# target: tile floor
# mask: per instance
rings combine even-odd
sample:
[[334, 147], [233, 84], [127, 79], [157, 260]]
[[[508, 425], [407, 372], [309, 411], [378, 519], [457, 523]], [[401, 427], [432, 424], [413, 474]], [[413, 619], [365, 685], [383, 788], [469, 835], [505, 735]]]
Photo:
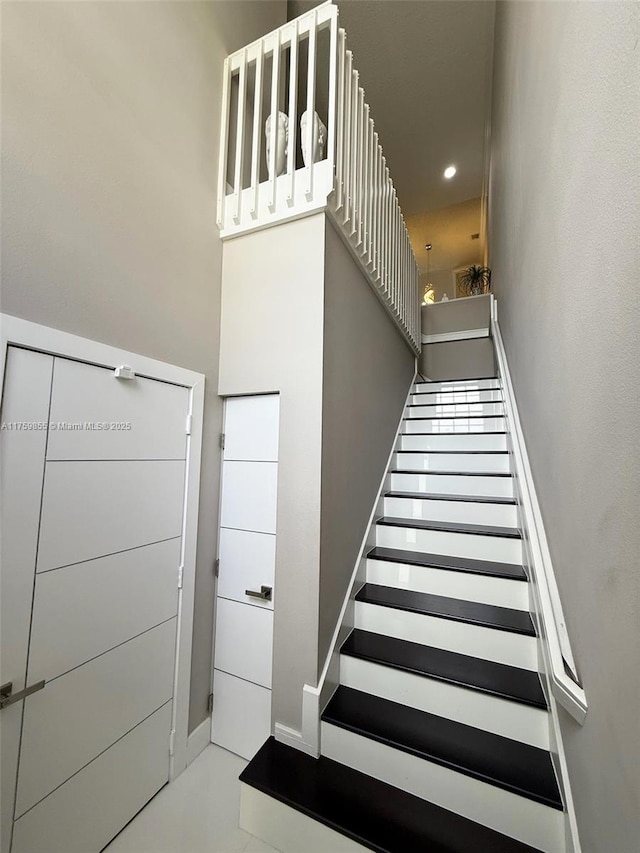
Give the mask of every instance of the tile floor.
[[235, 755], [215, 745], [209, 745], [174, 783], [164, 787], [102, 853], [277, 853], [274, 848], [238, 828], [240, 788], [238, 777], [247, 762]]

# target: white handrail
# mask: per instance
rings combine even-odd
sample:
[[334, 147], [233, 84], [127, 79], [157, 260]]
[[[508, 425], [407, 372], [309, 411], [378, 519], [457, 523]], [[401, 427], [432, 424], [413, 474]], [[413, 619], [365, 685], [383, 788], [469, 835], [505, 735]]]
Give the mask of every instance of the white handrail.
[[[326, 210], [374, 290], [414, 352], [420, 352], [419, 274], [403, 217], [366, 98], [343, 29], [338, 27], [338, 7], [328, 1], [229, 56], [225, 62], [223, 85], [217, 221], [223, 239]], [[326, 128], [326, 153], [318, 159], [320, 127]], [[298, 127], [303, 107], [307, 113], [305, 134]], [[300, 47], [303, 41], [307, 44], [307, 61], [300, 63]], [[265, 118], [270, 121], [268, 141], [262, 134]], [[306, 87], [304, 102], [299, 101], [303, 83]], [[263, 116], [263, 104], [268, 104], [269, 117]], [[287, 51], [288, 64], [280, 67]], [[271, 60], [270, 80], [266, 63]], [[305, 164], [299, 167], [299, 151]], [[233, 185], [228, 191], [227, 176]]]

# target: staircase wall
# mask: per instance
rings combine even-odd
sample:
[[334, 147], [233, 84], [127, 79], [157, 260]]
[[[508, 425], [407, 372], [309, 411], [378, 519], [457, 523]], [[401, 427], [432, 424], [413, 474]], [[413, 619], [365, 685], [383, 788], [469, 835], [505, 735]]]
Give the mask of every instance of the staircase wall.
[[333, 226], [326, 220], [325, 262], [322, 441], [322, 505], [320, 575], [319, 664], [324, 662], [386, 465], [415, 368], [415, 358]]
[[574, 654], [590, 705], [583, 729], [560, 708], [562, 731], [584, 853], [635, 852], [640, 831], [639, 750], [638, 725], [640, 625], [638, 582], [640, 467], [638, 428], [640, 421], [640, 313], [637, 300], [639, 203], [637, 174], [638, 54], [638, 15], [632, 4], [502, 3], [497, 10], [490, 200], [490, 259], [502, 333]]

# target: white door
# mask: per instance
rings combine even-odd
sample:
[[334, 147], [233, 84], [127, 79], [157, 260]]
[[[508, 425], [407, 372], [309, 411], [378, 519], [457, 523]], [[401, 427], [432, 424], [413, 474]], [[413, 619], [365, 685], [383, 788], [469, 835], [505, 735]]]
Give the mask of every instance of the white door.
[[271, 733], [271, 699], [276, 537], [276, 522], [279, 416], [279, 397], [275, 395], [228, 398], [225, 407], [224, 443], [219, 544], [219, 573], [217, 591], [213, 693], [212, 741], [248, 759], [252, 758]]
[[2, 728], [2, 853], [98, 853], [168, 779], [176, 639], [176, 622], [185, 484], [187, 388], [140, 377], [129, 380], [115, 378], [113, 370], [11, 346], [8, 351], [2, 407], [2, 681], [6, 695], [0, 717]]

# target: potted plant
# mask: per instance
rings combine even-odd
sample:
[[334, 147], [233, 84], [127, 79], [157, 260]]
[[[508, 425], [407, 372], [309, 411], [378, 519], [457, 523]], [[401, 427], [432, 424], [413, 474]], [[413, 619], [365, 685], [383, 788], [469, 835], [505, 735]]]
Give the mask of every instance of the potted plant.
[[491, 270], [487, 267], [476, 265], [472, 265], [461, 275], [459, 281], [461, 286], [467, 294], [473, 296], [488, 293], [490, 289], [491, 275]]

